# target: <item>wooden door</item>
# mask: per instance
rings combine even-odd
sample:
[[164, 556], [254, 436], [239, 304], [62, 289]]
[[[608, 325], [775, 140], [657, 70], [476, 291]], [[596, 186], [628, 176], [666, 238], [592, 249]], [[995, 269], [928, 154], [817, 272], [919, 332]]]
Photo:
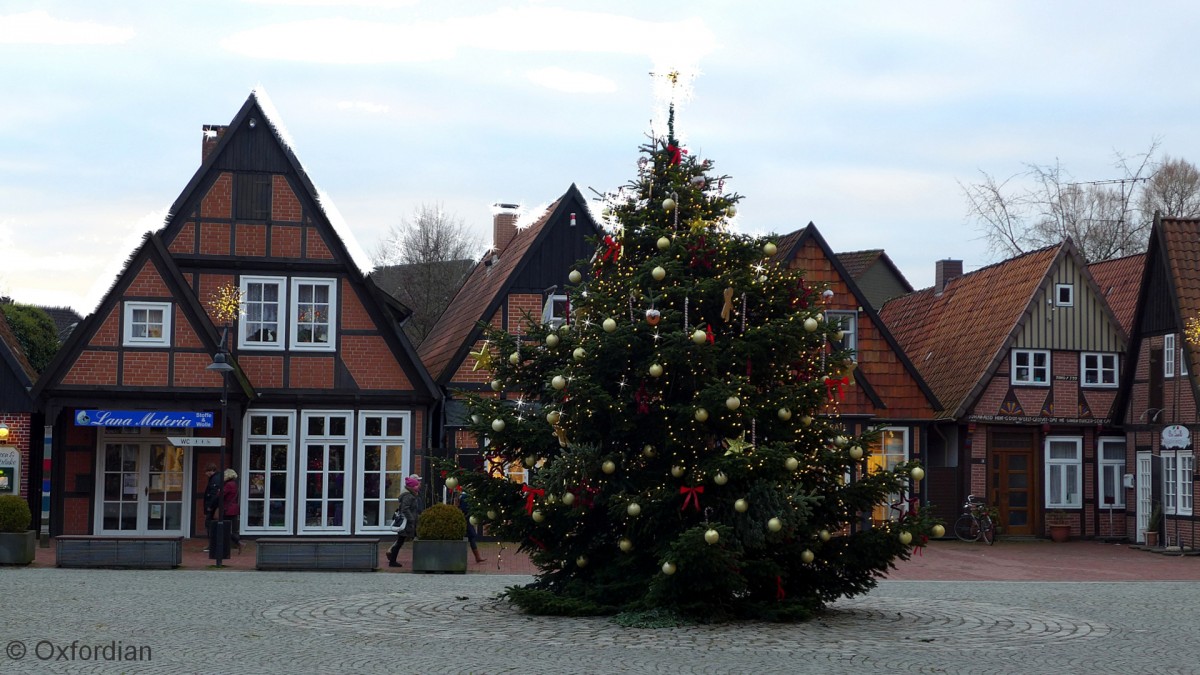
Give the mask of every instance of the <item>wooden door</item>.
[[989, 488], [988, 502], [998, 508], [1002, 533], [1006, 535], [1031, 536], [1036, 530], [1038, 495], [1035, 457], [1036, 453], [1034, 432], [993, 432], [990, 445]]

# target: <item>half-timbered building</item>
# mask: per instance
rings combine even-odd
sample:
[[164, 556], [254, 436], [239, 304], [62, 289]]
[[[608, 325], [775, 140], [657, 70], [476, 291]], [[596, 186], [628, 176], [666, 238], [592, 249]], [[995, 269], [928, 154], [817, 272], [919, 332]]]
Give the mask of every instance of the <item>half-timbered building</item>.
[[[363, 275], [370, 265], [326, 197], [318, 191], [297, 158], [275, 112], [261, 91], [254, 91], [229, 124], [204, 126], [202, 164], [174, 203], [163, 227], [147, 234], [98, 306], [75, 330], [34, 389], [52, 430], [52, 534], [201, 536], [204, 531], [201, 503], [205, 466], [210, 462], [234, 468], [240, 477], [241, 528], [244, 535], [386, 534], [404, 476], [413, 471], [414, 456], [429, 445], [431, 411], [440, 395], [399, 327], [408, 310], [391, 300]], [[230, 298], [241, 299], [232, 316], [221, 315]]]

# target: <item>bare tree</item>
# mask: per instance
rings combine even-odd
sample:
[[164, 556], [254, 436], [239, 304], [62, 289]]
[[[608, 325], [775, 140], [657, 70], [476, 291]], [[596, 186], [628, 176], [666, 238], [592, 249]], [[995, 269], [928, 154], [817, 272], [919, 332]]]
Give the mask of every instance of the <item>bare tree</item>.
[[1139, 208], [1143, 221], [1152, 221], [1156, 211], [1164, 216], [1186, 218], [1200, 217], [1200, 170], [1188, 161], [1164, 156], [1163, 160], [1157, 164], [1154, 172], [1144, 187], [1139, 200]]
[[1131, 158], [1118, 154], [1115, 166], [1125, 174], [1123, 178], [1076, 183], [1057, 161], [1052, 165], [1029, 164], [1026, 171], [1001, 181], [983, 171], [981, 183], [959, 184], [968, 202], [968, 217], [976, 221], [993, 254], [1008, 257], [1057, 243], [1070, 236], [1089, 263], [1144, 251], [1152, 220], [1143, 219], [1133, 205], [1139, 184], [1146, 181], [1152, 157], [1158, 146], [1156, 139], [1145, 153]]
[[413, 314], [405, 324], [405, 332], [416, 346], [423, 341], [454, 296], [482, 249], [480, 240], [469, 232], [461, 218], [446, 213], [441, 204], [423, 204], [398, 226], [393, 226], [376, 248], [372, 259], [376, 266], [372, 277], [380, 287], [412, 310]]

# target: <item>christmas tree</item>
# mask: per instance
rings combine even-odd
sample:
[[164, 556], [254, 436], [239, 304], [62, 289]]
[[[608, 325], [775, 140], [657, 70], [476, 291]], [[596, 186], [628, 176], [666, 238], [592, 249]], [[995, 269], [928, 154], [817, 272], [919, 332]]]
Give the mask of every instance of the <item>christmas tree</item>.
[[[532, 613], [582, 615], [661, 609], [704, 621], [731, 618], [804, 620], [832, 600], [866, 592], [897, 558], [905, 559], [935, 524], [915, 511], [899, 522], [865, 526], [861, 518], [921, 473], [912, 462], [889, 472], [867, 472], [866, 448], [871, 438], [847, 436], [833, 413], [851, 355], [839, 342], [839, 327], [823, 319], [821, 291], [774, 259], [774, 243], [732, 232], [728, 226], [740, 197], [724, 190], [726, 177], [713, 175], [713, 164], [683, 150], [676, 138], [672, 105], [666, 136], [644, 144], [637, 179], [607, 198], [603, 219], [608, 226], [592, 258], [571, 270], [567, 317], [559, 326], [531, 317], [520, 335], [489, 328], [476, 365], [491, 370], [496, 396], [468, 395], [473, 430], [486, 440], [488, 460], [482, 472], [447, 467], [449, 485], [463, 484], [472, 494], [472, 519], [504, 539], [518, 541], [541, 571], [533, 584], [507, 591], [512, 602]], [[529, 469], [525, 485], [508, 480], [501, 469], [510, 462]]]

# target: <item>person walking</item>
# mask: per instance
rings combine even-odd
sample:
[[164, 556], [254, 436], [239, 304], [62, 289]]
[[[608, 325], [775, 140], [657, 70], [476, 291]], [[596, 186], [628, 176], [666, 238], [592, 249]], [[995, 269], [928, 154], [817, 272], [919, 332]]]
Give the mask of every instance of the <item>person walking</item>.
[[477, 534], [476, 530], [470, 521], [469, 503], [466, 491], [459, 493], [458, 500], [458, 505], [467, 520], [466, 530], [468, 542], [476, 563], [481, 563], [485, 562], [478, 549], [477, 542]]
[[397, 532], [396, 540], [386, 553], [389, 567], [400, 567], [401, 565], [397, 560], [398, 554], [406, 539], [415, 537], [417, 521], [422, 508], [419, 492], [420, 486], [420, 477], [414, 474], [405, 479], [405, 488], [400, 496], [398, 509], [406, 522], [405, 527]]
[[[217, 520], [217, 512], [220, 504], [222, 485], [223, 481], [222, 476], [218, 475], [215, 463], [209, 462], [205, 469], [207, 480], [203, 501], [206, 531], [210, 546], [213, 535], [213, 527]], [[207, 544], [203, 551], [207, 553], [210, 549]]]
[[240, 555], [241, 549], [239, 526], [239, 517], [240, 513], [239, 506], [237, 474], [232, 468], [225, 470], [223, 475], [224, 481], [221, 491], [222, 518], [229, 523], [231, 542]]

